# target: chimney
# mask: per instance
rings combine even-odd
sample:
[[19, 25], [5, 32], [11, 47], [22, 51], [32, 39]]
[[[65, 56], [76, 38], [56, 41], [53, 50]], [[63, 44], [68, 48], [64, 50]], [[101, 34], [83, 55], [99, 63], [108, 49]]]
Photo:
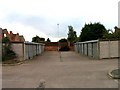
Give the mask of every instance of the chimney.
[[13, 34], [11, 30], [10, 33], [11, 36]]
[[7, 29], [3, 29], [3, 33], [5, 34], [9, 34], [8, 33]]
[[19, 36], [19, 33], [16, 34]]

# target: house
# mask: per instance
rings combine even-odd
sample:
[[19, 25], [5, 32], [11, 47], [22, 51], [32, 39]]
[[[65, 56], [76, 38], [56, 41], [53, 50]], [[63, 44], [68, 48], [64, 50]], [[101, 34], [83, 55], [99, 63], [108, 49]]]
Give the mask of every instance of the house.
[[9, 38], [11, 42], [25, 42], [25, 39], [23, 35], [19, 35], [19, 33], [15, 34], [14, 35], [12, 31], [8, 32], [7, 29], [2, 29], [2, 38], [7, 37]]

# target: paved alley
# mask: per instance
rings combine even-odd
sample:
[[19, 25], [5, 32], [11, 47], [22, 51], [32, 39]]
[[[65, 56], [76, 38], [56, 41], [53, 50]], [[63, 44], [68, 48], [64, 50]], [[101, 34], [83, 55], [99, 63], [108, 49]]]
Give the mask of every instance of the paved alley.
[[12, 66], [4, 66], [2, 67], [2, 71], [3, 77], [2, 75], [3, 88], [37, 88], [39, 85], [41, 80], [44, 80], [45, 82], [45, 87], [48, 88], [116, 88], [118, 87], [118, 83], [117, 80], [114, 80], [110, 78], [107, 74], [109, 71], [118, 67], [118, 60], [116, 59], [109, 59], [97, 60], [90, 58], [86, 56], [81, 55], [74, 52], [60, 52], [62, 53], [54, 52], [44, 52], [43, 54], [34, 58], [30, 60], [28, 60], [24, 63], [20, 65]]

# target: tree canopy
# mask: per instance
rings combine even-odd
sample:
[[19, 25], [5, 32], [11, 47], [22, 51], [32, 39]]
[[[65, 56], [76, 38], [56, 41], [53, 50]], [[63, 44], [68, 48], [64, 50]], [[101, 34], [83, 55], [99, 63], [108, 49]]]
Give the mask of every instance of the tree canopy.
[[77, 37], [76, 32], [76, 30], [75, 32], [72, 26], [68, 26], [69, 31], [68, 34], [68, 39], [67, 37], [68, 41], [72, 42], [76, 42]]
[[104, 27], [105, 26], [99, 23], [93, 23], [95, 24], [89, 23], [91, 24], [85, 24], [81, 31], [80, 40], [81, 41], [86, 41], [99, 39], [104, 37], [104, 36], [107, 32], [106, 28]]
[[67, 42], [67, 39], [63, 38], [58, 41], [60, 42]]
[[47, 42], [51, 42], [51, 41], [48, 37]]
[[10, 39], [8, 37], [4, 37], [3, 39], [2, 37], [2, 43], [4, 43], [4, 45], [2, 45], [2, 61], [7, 60], [13, 59], [17, 57], [15, 52], [12, 50], [11, 45]]
[[32, 38], [32, 42], [38, 42], [36, 43], [43, 42], [45, 41], [45, 38], [40, 37], [36, 35], [36, 36]]
[[115, 39], [119, 39], [120, 41], [120, 28], [119, 28], [115, 26], [115, 28], [114, 26], [115, 32], [114, 31], [113, 35]]

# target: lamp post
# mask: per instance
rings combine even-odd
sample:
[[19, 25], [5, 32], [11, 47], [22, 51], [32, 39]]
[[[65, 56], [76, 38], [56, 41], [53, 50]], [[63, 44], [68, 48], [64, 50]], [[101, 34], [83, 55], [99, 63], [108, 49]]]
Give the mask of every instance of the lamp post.
[[[58, 39], [59, 37], [59, 24], [57, 24], [58, 30]], [[58, 41], [58, 52], [59, 50], [59, 39]]]
[[[58, 42], [58, 50], [60, 58], [60, 62], [62, 62], [62, 58], [61, 53], [59, 50], [59, 39]], [[58, 28], [58, 39], [59, 37], [59, 24], [57, 24]]]

